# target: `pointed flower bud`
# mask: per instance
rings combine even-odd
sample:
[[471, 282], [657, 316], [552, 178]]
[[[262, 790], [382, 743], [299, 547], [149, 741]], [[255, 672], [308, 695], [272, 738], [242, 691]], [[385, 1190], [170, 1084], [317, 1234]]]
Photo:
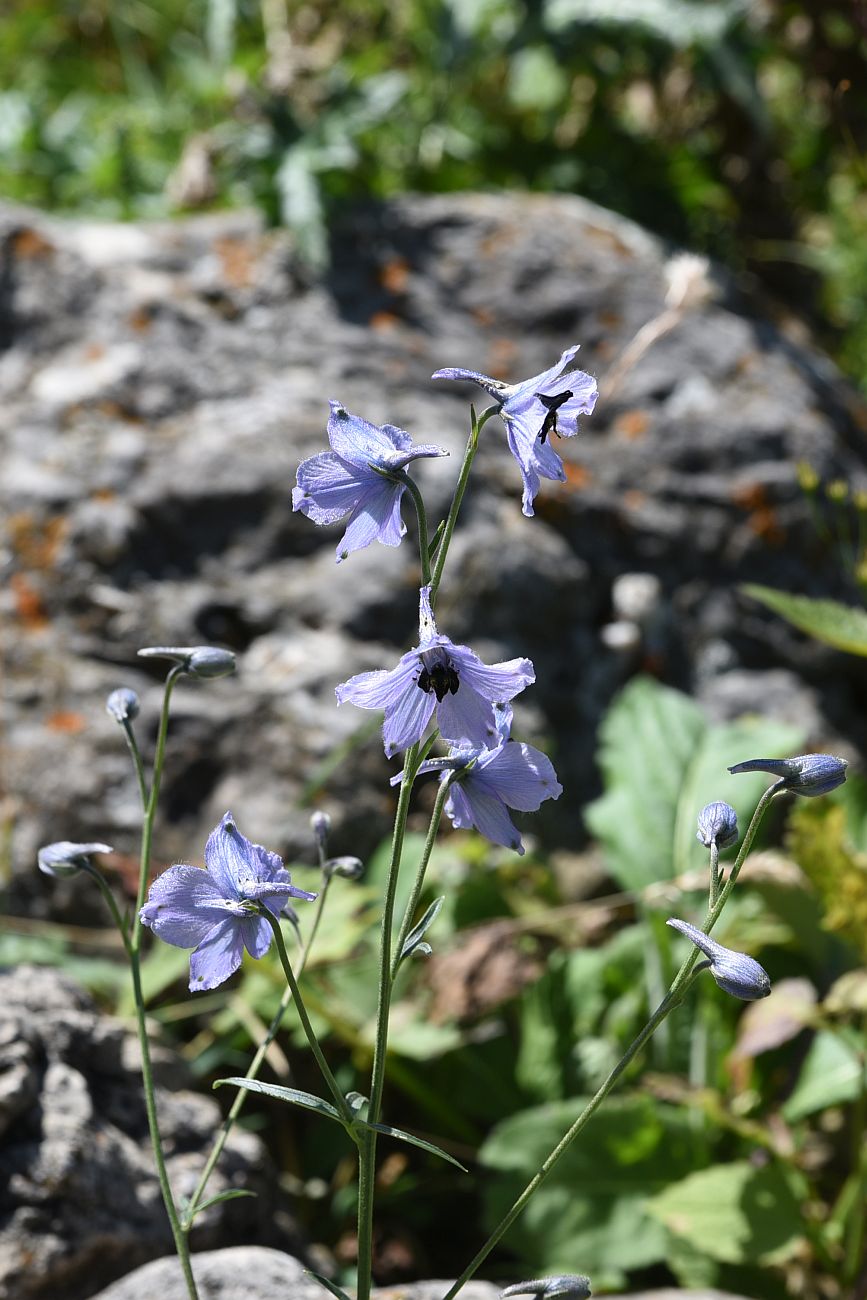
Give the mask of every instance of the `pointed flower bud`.
[[699, 814], [698, 821], [697, 840], [709, 849], [715, 844], [718, 849], [724, 849], [735, 843], [738, 837], [737, 816], [735, 809], [727, 803], [718, 801], [706, 805]]
[[118, 688], [110, 693], [106, 701], [106, 711], [121, 724], [134, 719], [139, 715], [140, 705], [138, 695], [130, 688]]
[[172, 646], [155, 646], [142, 648], [138, 652], [139, 657], [168, 659], [181, 667], [186, 673], [204, 679], [221, 677], [234, 672], [236, 665], [235, 656], [231, 651], [217, 647], [203, 646], [190, 647]]
[[554, 1300], [555, 1296], [563, 1300], [587, 1300], [591, 1295], [590, 1279], [584, 1275], [558, 1275], [545, 1279], [531, 1280], [514, 1284], [502, 1290], [500, 1295], [505, 1300], [510, 1297], [527, 1296], [533, 1297], [537, 1300]]
[[847, 761], [841, 758], [824, 754], [808, 754], [785, 759], [754, 759], [737, 764], [727, 769], [733, 774], [743, 772], [766, 771], [780, 778], [781, 788], [790, 790], [800, 795], [812, 797], [826, 794], [844, 782], [846, 778]]
[[769, 977], [761, 965], [748, 955], [728, 949], [691, 924], [676, 918], [669, 918], [666, 923], [689, 938], [708, 958], [707, 966], [719, 986], [732, 996], [749, 1001], [762, 999], [770, 994], [771, 986]]
[[329, 815], [323, 811], [317, 810], [310, 816], [310, 825], [313, 832], [317, 848], [322, 853], [324, 853], [331, 828], [331, 819]]
[[354, 880], [359, 878], [363, 873], [363, 864], [359, 858], [352, 856], [341, 856], [327, 860], [322, 866], [323, 874], [327, 877], [335, 875]]
[[61, 841], [44, 846], [38, 850], [37, 861], [39, 869], [46, 874], [58, 878], [71, 877], [90, 866], [90, 855], [94, 853], [113, 853], [112, 846], [96, 842], [84, 843]]

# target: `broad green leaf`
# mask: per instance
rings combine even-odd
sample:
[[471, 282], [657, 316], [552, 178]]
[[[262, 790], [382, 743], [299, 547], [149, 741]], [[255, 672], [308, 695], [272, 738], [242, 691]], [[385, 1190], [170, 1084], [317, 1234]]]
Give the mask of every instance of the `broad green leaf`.
[[[555, 1167], [509, 1232], [509, 1247], [520, 1255], [520, 1269], [535, 1272], [569, 1272], [579, 1260], [581, 1269], [618, 1285], [628, 1270], [650, 1266], [665, 1260], [668, 1237], [663, 1225], [645, 1212], [646, 1198], [684, 1176], [694, 1166], [694, 1143], [688, 1114], [643, 1095], [610, 1097]], [[494, 1128], [479, 1155], [488, 1172], [484, 1185], [486, 1226], [494, 1226], [583, 1109], [586, 1098], [575, 1098], [517, 1113]]]
[[831, 600], [794, 595], [756, 584], [747, 584], [742, 587], [743, 592], [781, 616], [798, 629], [833, 647], [860, 656], [867, 656], [867, 611]]
[[255, 1092], [297, 1105], [316, 1112], [343, 1124], [343, 1120], [334, 1105], [315, 1095], [293, 1088], [240, 1077], [229, 1077], [215, 1080], [213, 1088], [225, 1085], [233, 1086]]
[[421, 918], [408, 934], [400, 955], [402, 960], [411, 955], [421, 944], [425, 934], [436, 918], [440, 911], [445, 900], [445, 896], [440, 896], [431, 903]]
[[405, 1131], [382, 1123], [374, 1123], [358, 1118], [356, 1122], [359, 1128], [367, 1128], [413, 1145], [450, 1163], [466, 1173], [466, 1168], [457, 1160], [441, 1148], [430, 1142]]
[[214, 1205], [225, 1201], [247, 1197], [255, 1198], [258, 1194], [248, 1189], [226, 1189], [203, 1202], [197, 1205], [192, 1218], [194, 1218], [208, 1208]]
[[817, 1111], [842, 1103], [854, 1101], [865, 1086], [864, 1071], [854, 1050], [839, 1035], [824, 1031], [817, 1034], [804, 1061], [794, 1090], [783, 1108], [783, 1116], [790, 1123], [796, 1122]]
[[750, 774], [730, 775], [725, 768], [747, 757], [793, 753], [802, 742], [803, 732], [789, 725], [750, 717], [725, 726], [709, 725], [697, 705], [685, 695], [644, 677], [632, 681], [616, 698], [600, 729], [599, 761], [607, 790], [585, 810], [588, 827], [606, 848], [606, 865], [621, 886], [635, 890], [705, 865], [708, 853], [695, 838], [697, 814], [706, 803], [725, 798], [738, 812], [741, 834], [767, 782]]
[[339, 1300], [350, 1300], [350, 1297], [335, 1283], [312, 1270], [308, 1269], [304, 1271], [314, 1279], [334, 1296]]
[[721, 1262], [733, 1264], [770, 1262], [785, 1258], [798, 1248], [803, 1229], [800, 1207], [779, 1167], [772, 1164], [758, 1168], [746, 1161], [712, 1167], [692, 1174], [648, 1200], [646, 1209], [676, 1236], [687, 1239], [696, 1249]]

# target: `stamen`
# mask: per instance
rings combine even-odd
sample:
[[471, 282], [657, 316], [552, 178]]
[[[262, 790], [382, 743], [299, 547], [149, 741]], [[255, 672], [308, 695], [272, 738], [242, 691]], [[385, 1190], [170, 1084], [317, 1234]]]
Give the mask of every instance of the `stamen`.
[[541, 393], [533, 394], [542, 404], [547, 412], [538, 436], [542, 443], [546, 442], [547, 435], [551, 432], [559, 435], [557, 424], [557, 411], [574, 395], [570, 389], [555, 395], [549, 395]]

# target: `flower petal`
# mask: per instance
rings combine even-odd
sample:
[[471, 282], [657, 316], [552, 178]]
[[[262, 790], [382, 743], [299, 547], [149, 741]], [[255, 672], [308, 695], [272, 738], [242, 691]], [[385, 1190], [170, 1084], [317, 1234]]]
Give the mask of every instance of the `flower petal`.
[[343, 561], [351, 552], [364, 548], [375, 541], [391, 546], [398, 546], [406, 530], [401, 515], [401, 500], [404, 490], [403, 485], [390, 482], [377, 476], [378, 482], [365, 486], [353, 512], [345, 532], [337, 548], [337, 562]]
[[205, 847], [205, 862], [223, 897], [238, 899], [246, 897], [245, 887], [252, 882], [273, 882], [286, 878], [282, 860], [278, 855], [250, 841], [238, 830], [231, 813], [227, 812], [219, 825], [210, 835]]
[[519, 811], [536, 811], [544, 800], [562, 795], [562, 787], [558, 781], [552, 764], [547, 756], [534, 747], [521, 742], [512, 741], [492, 752], [490, 759], [483, 755], [467, 776], [465, 783], [467, 787], [478, 785], [495, 794], [508, 806]]
[[383, 743], [386, 756], [391, 758], [395, 753], [405, 750], [421, 738], [433, 713], [437, 701], [433, 691], [425, 692], [420, 689], [413, 678], [408, 689], [387, 711], [383, 727]]
[[470, 684], [460, 674], [460, 686], [455, 694], [448, 693], [437, 704], [437, 724], [444, 739], [454, 742], [468, 741], [473, 747], [484, 748], [496, 731], [496, 721], [491, 701], [473, 690]]
[[458, 673], [461, 683], [469, 686], [475, 692], [492, 703], [498, 703], [510, 700], [536, 679], [532, 662], [525, 658], [517, 658], [486, 666], [469, 647], [461, 645], [451, 645], [450, 654]]
[[[566, 366], [574, 357], [580, 349], [580, 345], [575, 345], [562, 353], [558, 362], [547, 370], [537, 375], [506, 388], [505, 400], [509, 402], [540, 391], [545, 391], [550, 384], [561, 375]], [[557, 387], [569, 387], [564, 382]]]
[[147, 900], [140, 912], [142, 923], [152, 929], [157, 936], [171, 945], [183, 948], [192, 948], [199, 944], [216, 926], [225, 922], [226, 914], [220, 889], [212, 876], [201, 868], [186, 864], [176, 864], [165, 871], [152, 883]]
[[446, 367], [438, 370], [431, 375], [431, 379], [447, 379], [474, 383], [481, 387], [498, 402], [502, 402], [508, 390], [508, 386], [504, 383], [474, 370], [459, 368]]
[[381, 464], [387, 463], [387, 459], [395, 450], [408, 451], [412, 449], [412, 439], [406, 431], [390, 425], [377, 426], [347, 411], [340, 402], [332, 400], [329, 404], [331, 411], [327, 427], [329, 441], [333, 451], [343, 460], [357, 468], [365, 469], [370, 463]]
[[417, 652], [411, 651], [402, 657], [393, 670], [375, 670], [357, 674], [335, 688], [338, 703], [350, 702], [362, 708], [385, 710], [394, 706], [411, 685], [415, 685], [419, 664]]
[[456, 828], [475, 828], [491, 841], [512, 849], [523, 856], [524, 850], [520, 835], [514, 826], [502, 801], [493, 794], [476, 787], [469, 780], [453, 785], [444, 809]]
[[251, 916], [243, 920], [240, 924], [240, 932], [245, 947], [252, 957], [258, 960], [262, 958], [268, 950], [273, 938], [273, 933], [270, 923], [263, 917], [255, 917]]
[[366, 466], [360, 469], [351, 466], [329, 451], [306, 459], [298, 467], [297, 484], [292, 493], [292, 508], [308, 516], [315, 524], [326, 525], [338, 522], [357, 506], [360, 497], [378, 480], [378, 476]]
[[231, 976], [240, 966], [243, 953], [243, 932], [244, 920], [228, 918], [214, 927], [191, 955], [189, 987], [191, 991], [202, 991], [215, 988]]

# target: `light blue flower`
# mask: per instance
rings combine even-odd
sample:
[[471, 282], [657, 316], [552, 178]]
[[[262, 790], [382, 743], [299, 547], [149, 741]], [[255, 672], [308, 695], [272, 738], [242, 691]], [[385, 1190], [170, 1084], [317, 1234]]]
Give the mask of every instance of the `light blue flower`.
[[509, 448], [518, 464], [523, 483], [522, 512], [528, 517], [534, 514], [533, 503], [542, 478], [558, 481], [566, 481], [562, 461], [551, 444], [550, 436], [571, 437], [579, 432], [579, 416], [593, 412], [598, 394], [596, 380], [579, 369], [561, 373], [579, 350], [577, 345], [564, 351], [556, 366], [513, 386], [476, 371], [460, 368], [444, 368], [436, 371], [432, 377], [466, 381], [478, 384], [500, 405], [499, 413], [506, 427]]
[[257, 960], [268, 950], [273, 934], [270, 923], [257, 912], [259, 903], [278, 917], [290, 897], [314, 900], [317, 896], [294, 886], [279, 856], [246, 839], [238, 830], [231, 814], [227, 812], [206, 842], [205, 853], [206, 870], [187, 864], [174, 864], [154, 881], [140, 914], [141, 922], [167, 943], [182, 948], [191, 948], [189, 988], [193, 991], [213, 989], [230, 977], [240, 966], [244, 948]]
[[388, 475], [403, 470], [413, 459], [446, 456], [448, 452], [434, 445], [415, 445], [408, 433], [392, 425], [377, 426], [349, 413], [338, 401], [331, 401], [327, 431], [332, 450], [304, 460], [297, 470], [297, 483], [292, 494], [292, 506], [317, 524], [331, 525], [349, 516], [345, 532], [337, 548], [337, 563], [376, 540], [388, 546], [398, 546], [406, 531], [401, 515], [401, 501], [406, 485]]

